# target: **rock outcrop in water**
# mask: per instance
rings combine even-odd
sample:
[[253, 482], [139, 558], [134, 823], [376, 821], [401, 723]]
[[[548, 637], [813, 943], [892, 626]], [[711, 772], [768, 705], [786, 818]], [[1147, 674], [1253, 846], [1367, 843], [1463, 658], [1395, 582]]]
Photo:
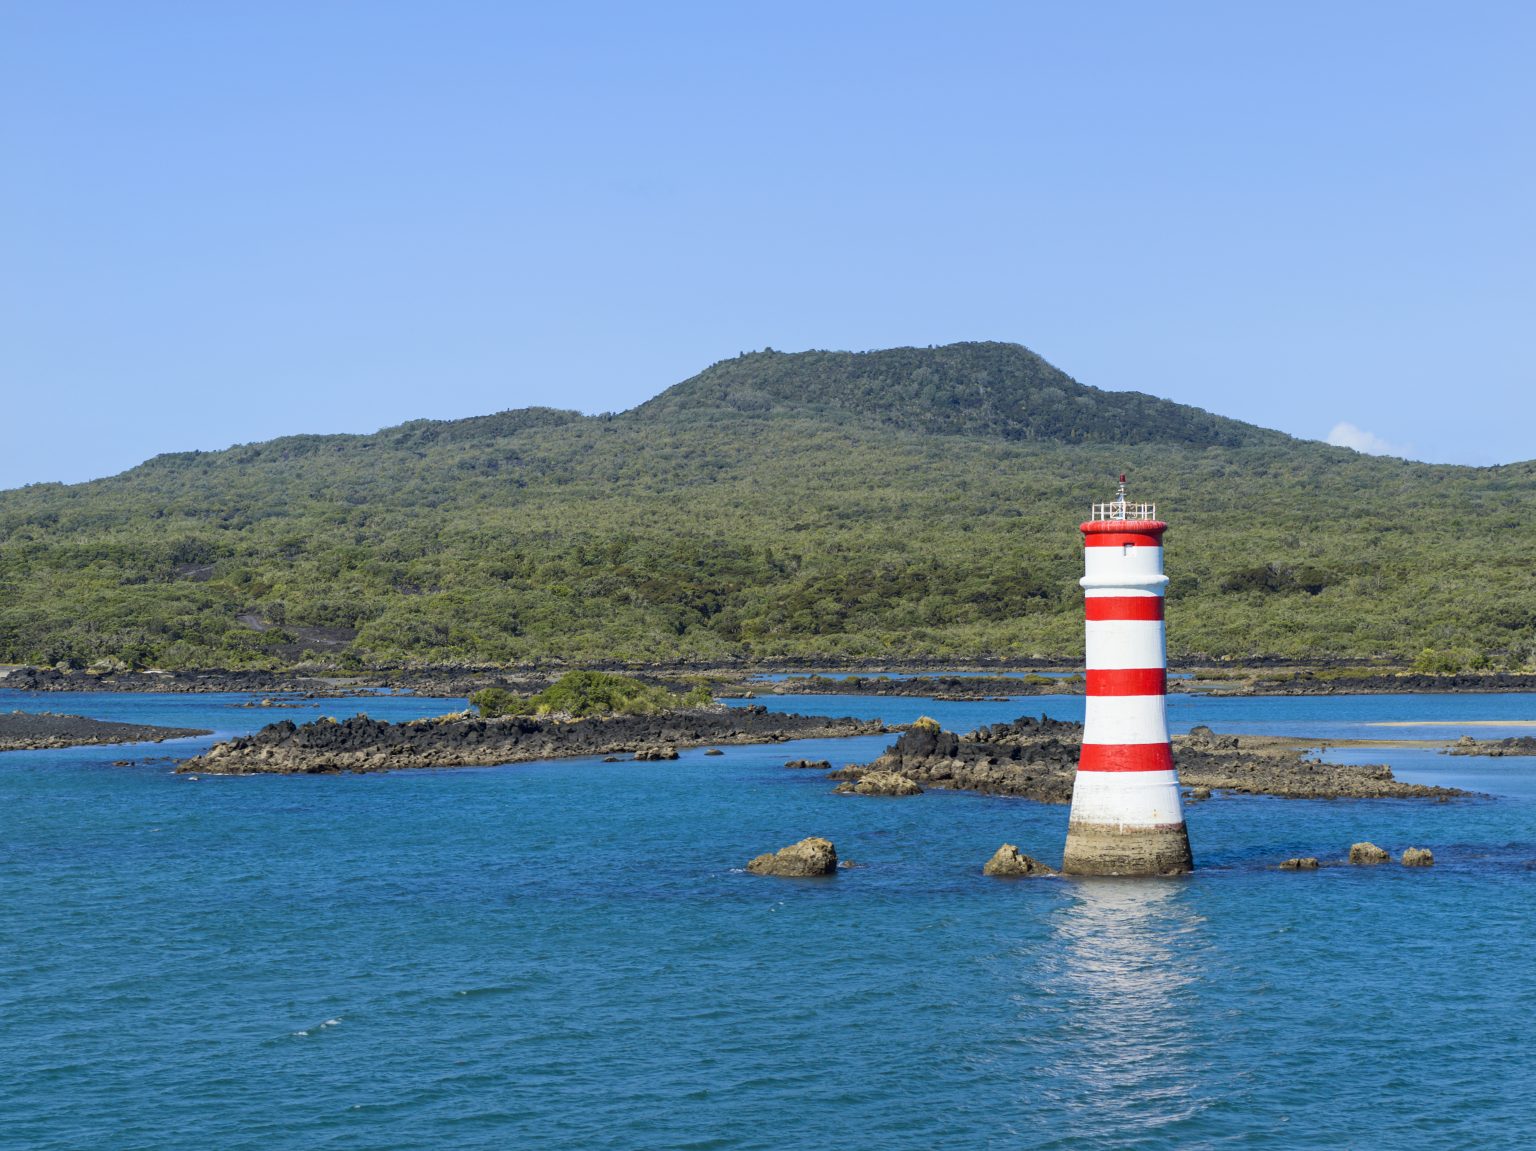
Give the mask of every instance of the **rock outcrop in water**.
[[1024, 717], [1010, 724], [993, 725], [964, 737], [938, 728], [934, 723], [915, 725], [870, 765], [851, 765], [831, 774], [831, 778], [855, 782], [874, 772], [898, 774], [925, 786], [1021, 796], [1056, 803], [1069, 803], [1082, 725], [1055, 720]]
[[640, 748], [633, 755], [633, 760], [645, 762], [672, 761], [679, 759], [679, 753], [676, 747], [670, 746]]
[[158, 742], [170, 739], [212, 734], [206, 729], [185, 729], [109, 721], [49, 712], [36, 713], [19, 711], [0, 713], [0, 750], [35, 750], [141, 742]]
[[1004, 843], [983, 867], [983, 873], [988, 876], [1001, 877], [1027, 877], [1056, 875], [1056, 871], [1032, 857], [1020, 852], [1016, 845]]
[[776, 852], [759, 855], [748, 863], [747, 870], [753, 874], [795, 878], [813, 877], [834, 874], [839, 864], [834, 844], [824, 838], [809, 837]]
[[563, 721], [555, 718], [511, 717], [488, 719], [463, 714], [394, 724], [360, 715], [342, 722], [323, 718], [297, 727], [291, 720], [272, 724], [253, 734], [216, 745], [202, 756], [183, 763], [178, 771], [217, 774], [373, 772], [417, 768], [495, 765], [561, 757], [645, 753], [641, 758], [666, 758], [666, 749], [690, 746], [774, 742], [783, 740], [875, 734], [890, 730], [877, 721], [771, 713], [760, 707], [681, 710], [657, 716], [612, 716]]
[[1295, 871], [1320, 869], [1320, 860], [1316, 857], [1294, 857], [1284, 861], [1278, 865], [1280, 870], [1291, 870]]
[[[873, 772], [898, 773], [925, 787], [945, 788], [1024, 797], [1041, 802], [1069, 804], [1083, 730], [1080, 724], [1046, 718], [1023, 717], [1011, 723], [991, 725], [964, 736], [940, 729], [933, 722], [915, 724], [872, 763], [847, 767], [829, 774], [832, 779], [856, 782]], [[1331, 765], [1307, 758], [1287, 741], [1253, 737], [1223, 736], [1201, 727], [1188, 736], [1174, 739], [1174, 754], [1182, 783], [1198, 792], [1204, 789], [1295, 798], [1447, 798], [1470, 794], [1459, 790], [1398, 782], [1387, 765]]]
[[1506, 756], [1536, 756], [1536, 737], [1524, 736], [1493, 740], [1478, 740], [1470, 736], [1464, 736], [1445, 750], [1449, 755], [1502, 757]]
[[835, 789], [838, 793], [874, 796], [903, 797], [922, 794], [922, 788], [908, 777], [893, 772], [873, 771], [864, 775], [856, 781], [844, 782]]
[[1390, 853], [1371, 842], [1360, 842], [1352, 845], [1349, 851], [1348, 860], [1350, 864], [1359, 865], [1374, 865], [1391, 861]]
[[1426, 848], [1410, 847], [1405, 849], [1401, 857], [1401, 862], [1403, 866], [1425, 867], [1434, 865], [1434, 857], [1432, 851]]

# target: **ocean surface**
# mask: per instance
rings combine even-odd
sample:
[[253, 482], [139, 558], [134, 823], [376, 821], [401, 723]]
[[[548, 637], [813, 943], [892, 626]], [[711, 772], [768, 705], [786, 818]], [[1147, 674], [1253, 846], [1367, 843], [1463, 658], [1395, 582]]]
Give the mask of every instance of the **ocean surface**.
[[[1505, 1148], [1536, 1140], [1536, 759], [1454, 758], [1419, 749], [1329, 753], [1355, 762], [1390, 761], [1401, 778], [1475, 788], [1491, 797], [1443, 803], [1219, 798], [1187, 809], [1198, 872], [1180, 880], [986, 880], [979, 868], [1002, 841], [1059, 861], [1067, 808], [940, 791], [902, 800], [836, 796], [819, 773], [783, 770], [786, 759], [869, 760], [890, 740], [880, 737], [687, 752], [675, 763], [558, 762], [366, 776], [186, 779], [164, 757], [190, 755], [212, 741], [0, 754], [0, 1148], [174, 1151], [309, 1149], [693, 1148]], [[1499, 723], [1536, 720], [1536, 695], [1202, 699], [1170, 697], [1171, 726], [1337, 738], [1446, 738], [1516, 734]], [[0, 695], [0, 706], [245, 732], [278, 718], [430, 715], [464, 702], [378, 695], [279, 711], [239, 707], [245, 695]], [[906, 720], [925, 713], [959, 730], [1029, 714], [1081, 717], [1081, 699], [1050, 697], [991, 704], [835, 696], [766, 697], [769, 707]], [[816, 833], [861, 865], [824, 880], [784, 881], [744, 874], [748, 858]], [[1355, 840], [1434, 849], [1437, 864], [1279, 873], [1272, 865], [1297, 853], [1338, 859]]]

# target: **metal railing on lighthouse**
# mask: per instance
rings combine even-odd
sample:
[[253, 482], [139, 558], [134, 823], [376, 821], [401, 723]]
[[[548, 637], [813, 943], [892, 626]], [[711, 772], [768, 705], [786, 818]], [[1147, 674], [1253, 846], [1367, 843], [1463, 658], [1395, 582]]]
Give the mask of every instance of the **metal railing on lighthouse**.
[[1111, 502], [1092, 504], [1090, 519], [1094, 521], [1156, 521], [1156, 505], [1152, 503], [1128, 503], [1126, 497], [1126, 475], [1120, 475], [1117, 497]]

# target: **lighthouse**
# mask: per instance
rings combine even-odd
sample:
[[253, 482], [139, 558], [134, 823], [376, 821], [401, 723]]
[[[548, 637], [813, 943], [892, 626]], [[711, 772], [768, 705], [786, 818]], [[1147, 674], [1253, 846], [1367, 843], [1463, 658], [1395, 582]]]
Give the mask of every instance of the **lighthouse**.
[[1115, 500], [1092, 505], [1090, 521], [1081, 524], [1085, 551], [1086, 683], [1086, 710], [1081, 751], [1074, 786], [1062, 871], [1082, 875], [1146, 876], [1191, 871], [1193, 864], [1165, 718], [1166, 658], [1162, 537], [1168, 525], [1157, 519], [1155, 504], [1128, 503], [1123, 474]]

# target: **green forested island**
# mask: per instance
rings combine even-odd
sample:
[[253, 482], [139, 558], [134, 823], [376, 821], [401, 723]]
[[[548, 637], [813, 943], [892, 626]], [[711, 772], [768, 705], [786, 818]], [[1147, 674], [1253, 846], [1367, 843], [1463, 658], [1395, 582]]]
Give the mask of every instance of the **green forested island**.
[[863, 353], [762, 351], [719, 363], [629, 412], [595, 416], [536, 407], [458, 421], [416, 421], [368, 435], [300, 435], [218, 451], [162, 455], [116, 477], [76, 485], [40, 484], [0, 493], [0, 662], [88, 664], [108, 658], [136, 667], [275, 667], [310, 661], [346, 668], [403, 662], [569, 664], [788, 659], [849, 662], [939, 659], [1077, 660], [1082, 649], [1079, 522], [1128, 470], [1135, 498], [1155, 500], [1167, 522], [1169, 650], [1175, 659], [1380, 659], [1430, 670], [1530, 666], [1536, 659], [1536, 575], [1529, 544], [1536, 513], [1536, 462], [1473, 469], [1363, 456], [1148, 396], [1085, 387], [1017, 344], [977, 343]]

